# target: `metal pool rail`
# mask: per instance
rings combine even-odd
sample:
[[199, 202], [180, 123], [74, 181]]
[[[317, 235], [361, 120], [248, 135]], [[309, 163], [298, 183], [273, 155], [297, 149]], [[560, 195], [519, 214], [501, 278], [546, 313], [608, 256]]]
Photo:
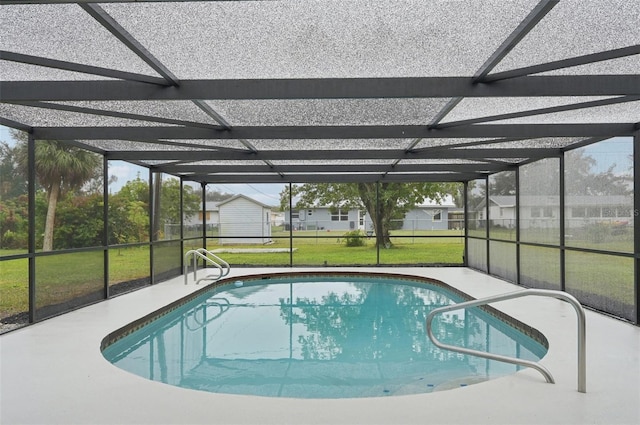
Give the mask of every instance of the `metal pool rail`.
[[444, 344], [437, 340], [433, 333], [431, 324], [435, 315], [448, 311], [452, 311], [485, 305], [496, 302], [528, 296], [540, 296], [556, 298], [569, 302], [576, 310], [578, 321], [578, 391], [586, 394], [586, 323], [584, 309], [578, 300], [568, 293], [561, 291], [534, 289], [526, 289], [520, 291], [497, 295], [438, 308], [431, 311], [426, 320], [426, 331], [433, 344], [440, 348], [461, 353], [533, 368], [539, 371], [545, 378], [548, 383], [554, 383], [554, 379], [546, 368], [539, 363], [517, 358], [511, 357]]
[[[188, 281], [189, 261], [191, 258], [193, 266], [194, 279], [196, 284], [203, 280], [211, 280], [216, 281], [228, 275], [230, 271], [230, 265], [219, 257], [204, 248], [200, 248], [195, 250], [191, 250], [186, 253], [184, 259], [184, 282], [186, 286]], [[197, 259], [202, 259], [208, 264], [213, 266], [218, 270], [218, 275], [216, 276], [210, 274], [199, 279], [197, 279]]]

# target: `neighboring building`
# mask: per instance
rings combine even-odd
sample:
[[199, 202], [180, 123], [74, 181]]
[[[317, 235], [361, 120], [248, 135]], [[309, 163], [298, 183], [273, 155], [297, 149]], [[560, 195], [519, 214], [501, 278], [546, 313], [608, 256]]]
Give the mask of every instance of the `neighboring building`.
[[464, 224], [463, 221], [456, 223], [451, 222], [450, 213], [454, 210], [458, 210], [450, 199], [446, 199], [443, 204], [438, 204], [431, 202], [417, 206], [406, 214], [402, 223], [401, 230], [447, 230], [451, 228], [462, 228]]
[[240, 194], [218, 203], [218, 214], [219, 244], [264, 244], [272, 242], [271, 233], [271, 207]]
[[[290, 214], [287, 210], [284, 215], [285, 223], [285, 229], [289, 230], [289, 223], [293, 223], [293, 231], [304, 230], [347, 231], [359, 229], [365, 231], [373, 231], [373, 223], [369, 214], [365, 210], [351, 209], [338, 209], [327, 207], [316, 207], [296, 210]], [[406, 214], [403, 220], [399, 220], [392, 228], [407, 230], [436, 230], [459, 229], [464, 226], [463, 211], [454, 205], [449, 197], [442, 205], [431, 202], [417, 206]]]
[[205, 203], [204, 208], [200, 204], [200, 211], [192, 216], [186, 218], [184, 223], [185, 227], [184, 231], [186, 236], [190, 237], [203, 234], [202, 233], [203, 218], [205, 223], [208, 235], [212, 234], [214, 230], [218, 228], [219, 222], [219, 215], [218, 206], [219, 202], [209, 201]]
[[290, 213], [289, 211], [285, 211], [284, 216], [286, 230], [292, 225], [294, 231], [301, 230], [349, 231], [359, 229], [365, 230], [373, 227], [367, 225], [367, 219], [370, 224], [371, 220], [367, 214], [365, 218], [364, 212], [357, 209], [336, 209], [328, 207], [318, 207], [294, 210]]
[[[632, 197], [621, 195], [609, 195], [607, 196], [567, 196], [565, 200], [565, 219], [571, 227], [579, 227], [597, 222], [620, 225], [630, 224], [633, 220], [633, 202]], [[520, 216], [521, 228], [537, 227], [535, 228], [554, 227], [560, 218], [559, 196], [520, 196]], [[508, 228], [515, 228], [516, 218], [516, 196], [490, 196], [489, 201], [489, 218], [492, 225]], [[486, 209], [486, 204], [483, 200], [478, 206], [474, 212], [478, 220], [483, 220]]]

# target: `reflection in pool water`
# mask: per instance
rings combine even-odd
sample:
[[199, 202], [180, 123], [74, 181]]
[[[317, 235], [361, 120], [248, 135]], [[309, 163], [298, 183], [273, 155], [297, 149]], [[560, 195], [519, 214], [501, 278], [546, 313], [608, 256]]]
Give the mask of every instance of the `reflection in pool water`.
[[[231, 283], [209, 291], [107, 347], [103, 352], [106, 358], [120, 368], [150, 379], [182, 387], [213, 392], [299, 398], [337, 398], [383, 396], [422, 393], [468, 385], [515, 372], [516, 366], [444, 351], [432, 345], [425, 333], [425, 318], [431, 310], [462, 299], [439, 286], [406, 280], [344, 276], [330, 278], [306, 277], [245, 280], [242, 286]], [[544, 357], [547, 348], [483, 311], [473, 309], [438, 316], [434, 322], [434, 333], [445, 343], [534, 360]]]

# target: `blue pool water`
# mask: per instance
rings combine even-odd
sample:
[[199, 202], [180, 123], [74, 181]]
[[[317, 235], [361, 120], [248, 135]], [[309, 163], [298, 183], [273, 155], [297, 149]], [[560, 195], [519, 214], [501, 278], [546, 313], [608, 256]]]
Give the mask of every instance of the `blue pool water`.
[[[425, 318], [432, 309], [464, 299], [438, 284], [377, 276], [363, 277], [345, 276], [314, 276], [274, 277], [231, 282], [213, 288], [110, 344], [103, 351], [104, 357], [120, 368], [149, 379], [181, 387], [217, 393], [245, 394], [275, 397], [317, 398], [351, 398], [423, 393], [455, 388], [514, 373], [516, 366], [441, 350], [430, 343], [425, 331]], [[472, 309], [440, 315], [434, 321], [434, 332], [442, 342], [536, 361], [546, 354], [546, 347], [483, 310]]]

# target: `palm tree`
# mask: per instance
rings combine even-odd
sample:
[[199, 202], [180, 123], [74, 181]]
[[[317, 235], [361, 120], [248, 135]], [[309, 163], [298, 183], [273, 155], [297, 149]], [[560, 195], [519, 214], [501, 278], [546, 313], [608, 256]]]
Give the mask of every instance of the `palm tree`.
[[[79, 189], [95, 175], [95, 170], [100, 166], [101, 161], [99, 156], [88, 151], [71, 146], [59, 141], [36, 141], [35, 152], [36, 176], [41, 186], [45, 189], [48, 205], [44, 232], [43, 251], [51, 251], [53, 247], [53, 239], [56, 209], [58, 200], [63, 191], [68, 190]], [[22, 163], [26, 165], [26, 149], [22, 149]]]
[[53, 249], [53, 235], [57, 202], [62, 191], [80, 188], [93, 176], [96, 168], [100, 166], [100, 158], [91, 152], [70, 146], [58, 141], [37, 141], [35, 149], [36, 174], [40, 183], [44, 188], [47, 194], [48, 206], [44, 232], [43, 251], [49, 251]]

